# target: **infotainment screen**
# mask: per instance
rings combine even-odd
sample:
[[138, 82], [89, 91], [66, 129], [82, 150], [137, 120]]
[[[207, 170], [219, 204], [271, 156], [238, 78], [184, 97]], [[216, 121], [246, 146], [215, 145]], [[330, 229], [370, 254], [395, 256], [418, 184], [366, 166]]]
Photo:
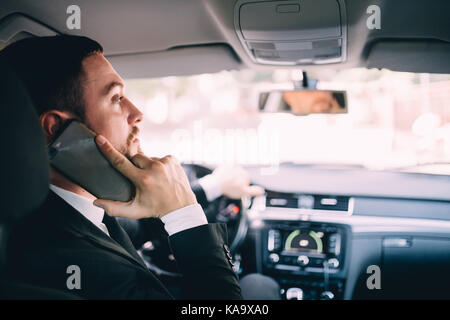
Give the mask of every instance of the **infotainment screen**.
[[298, 230], [284, 230], [284, 251], [289, 252], [304, 252], [322, 254], [327, 252], [327, 236], [324, 232], [311, 230], [307, 229], [300, 229]]

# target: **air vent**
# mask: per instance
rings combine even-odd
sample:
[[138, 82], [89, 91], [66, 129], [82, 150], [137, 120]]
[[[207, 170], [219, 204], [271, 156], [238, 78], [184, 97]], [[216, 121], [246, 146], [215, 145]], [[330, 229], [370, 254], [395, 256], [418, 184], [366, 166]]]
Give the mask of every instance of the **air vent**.
[[293, 194], [283, 193], [274, 192], [268, 191], [266, 197], [266, 207], [271, 207], [292, 208], [298, 208], [298, 200], [297, 196]]
[[271, 191], [267, 191], [266, 196], [266, 208], [285, 208], [305, 210], [311, 211], [311, 210], [336, 212], [351, 213], [350, 203], [352, 198], [345, 196], [319, 195], [315, 194], [306, 194], [284, 193]]
[[332, 196], [315, 195], [314, 198], [314, 206], [313, 208], [317, 210], [325, 210], [344, 211], [348, 211], [349, 205], [349, 197], [339, 196], [334, 197]]

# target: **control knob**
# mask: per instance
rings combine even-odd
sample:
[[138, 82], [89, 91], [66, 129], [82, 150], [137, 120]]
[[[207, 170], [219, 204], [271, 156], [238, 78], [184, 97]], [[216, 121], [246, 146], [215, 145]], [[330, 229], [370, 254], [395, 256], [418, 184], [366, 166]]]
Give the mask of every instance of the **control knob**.
[[275, 253], [271, 253], [268, 257], [270, 262], [273, 263], [278, 263], [280, 259], [279, 255]]
[[303, 267], [308, 265], [309, 263], [309, 259], [308, 257], [304, 255], [299, 255], [297, 259], [297, 263], [298, 265]]
[[328, 260], [328, 263], [329, 267], [335, 269], [339, 267], [339, 260], [335, 258], [332, 258]]
[[330, 291], [323, 291], [321, 294], [320, 299], [323, 300], [330, 300], [334, 299], [334, 294]]

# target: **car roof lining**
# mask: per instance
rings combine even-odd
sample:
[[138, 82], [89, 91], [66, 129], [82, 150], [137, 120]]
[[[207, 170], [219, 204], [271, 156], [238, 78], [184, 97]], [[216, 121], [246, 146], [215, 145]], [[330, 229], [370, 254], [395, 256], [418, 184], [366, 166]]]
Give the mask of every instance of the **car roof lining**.
[[[159, 77], [165, 75], [180, 75], [216, 72], [222, 70], [250, 68], [265, 69], [281, 68], [278, 66], [260, 66], [251, 61], [241, 44], [234, 29], [234, 6], [237, 0], [169, 0], [153, 1], [79, 0], [77, 4], [81, 7], [81, 30], [68, 30], [66, 26], [66, 8], [73, 3], [69, 0], [56, 1], [41, 0], [38, 5], [33, 0], [4, 0], [0, 9], [0, 35], [7, 25], [11, 29], [11, 24], [4, 23], [13, 16], [28, 17], [35, 24], [16, 25], [16, 35], [12, 40], [31, 34], [46, 35], [53, 32], [88, 36], [100, 42], [105, 50], [105, 54], [116, 68], [127, 78], [146, 77]], [[446, 15], [450, 10], [450, 0], [435, 0], [432, 6], [421, 0], [378, 0], [381, 9], [382, 29], [369, 31], [366, 25], [367, 7], [371, 5], [371, 0], [345, 0], [348, 32], [347, 60], [342, 63], [314, 66], [301, 66], [303, 70], [346, 69], [356, 67], [385, 68], [400, 71], [450, 73], [450, 21]], [[0, 49], [9, 42], [0, 40]]]

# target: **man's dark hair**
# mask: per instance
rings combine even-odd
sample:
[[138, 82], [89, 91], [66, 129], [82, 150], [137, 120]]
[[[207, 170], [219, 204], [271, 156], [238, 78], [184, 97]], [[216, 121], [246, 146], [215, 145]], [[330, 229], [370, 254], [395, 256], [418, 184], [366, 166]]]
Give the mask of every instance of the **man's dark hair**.
[[82, 62], [84, 58], [97, 53], [103, 53], [103, 48], [99, 43], [86, 37], [66, 35], [57, 35], [59, 36], [27, 38], [11, 44], [0, 52], [0, 57], [10, 64], [27, 88], [31, 98], [39, 115], [51, 109], [71, 112], [77, 116], [83, 121], [85, 113], [82, 82], [83, 78]]

